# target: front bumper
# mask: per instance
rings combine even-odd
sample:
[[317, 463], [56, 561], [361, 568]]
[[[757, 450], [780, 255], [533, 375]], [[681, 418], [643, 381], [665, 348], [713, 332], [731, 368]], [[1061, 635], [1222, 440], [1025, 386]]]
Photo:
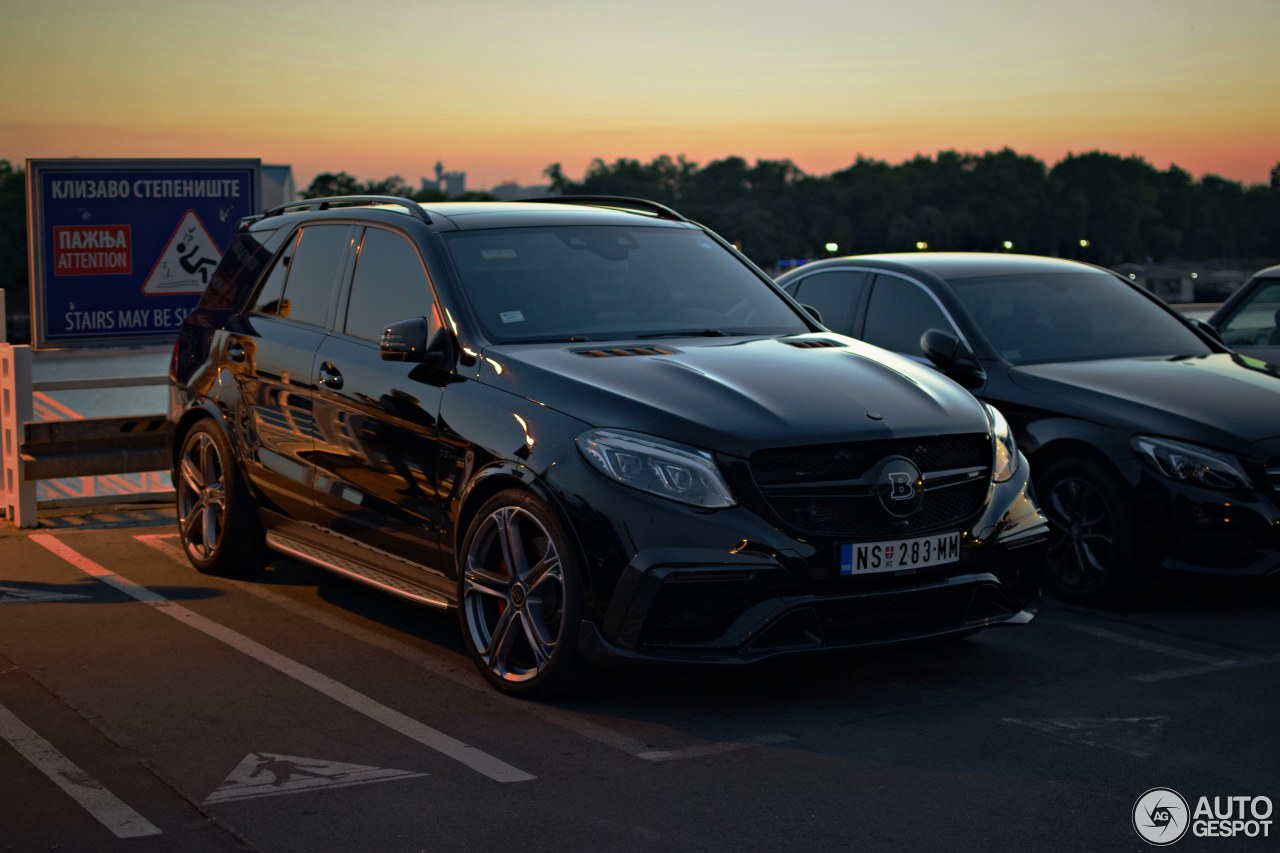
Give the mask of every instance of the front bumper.
[[1013, 549], [1001, 543], [966, 546], [960, 564], [926, 572], [863, 578], [835, 578], [797, 584], [795, 571], [775, 561], [743, 553], [711, 562], [712, 554], [680, 553], [665, 549], [639, 558], [628, 567], [602, 625], [585, 622], [579, 639], [583, 653], [596, 660], [651, 660], [678, 663], [747, 663], [778, 655], [902, 642], [970, 633], [986, 627], [1027, 624], [1035, 615], [1046, 544], [1042, 536]]
[[1162, 568], [1177, 571], [1245, 577], [1280, 573], [1280, 506], [1269, 492], [1259, 490], [1249, 494], [1226, 494], [1146, 475], [1143, 492], [1157, 509], [1152, 514], [1159, 520], [1147, 528], [1147, 542], [1159, 555]]
[[709, 641], [642, 641], [631, 645], [609, 641], [594, 623], [583, 621], [579, 648], [593, 661], [657, 661], [675, 663], [744, 664], [780, 655], [860, 647], [967, 634], [986, 627], [1028, 624], [1037, 612], [1032, 602], [1017, 611], [997, 576], [986, 573], [951, 577], [935, 583], [910, 588], [838, 595], [783, 596], [750, 606], [719, 636]]
[[[652, 661], [671, 663], [742, 664], [782, 655], [886, 644], [965, 634], [988, 627], [1025, 624], [1035, 616], [1049, 529], [1030, 496], [1025, 464], [1016, 480], [996, 486], [981, 517], [962, 532], [960, 560], [943, 566], [856, 576], [839, 575], [838, 540], [795, 539], [755, 517], [755, 535], [741, 539], [736, 548], [705, 548], [669, 541], [675, 525], [654, 525], [655, 534], [633, 543], [632, 555], [604, 602], [583, 621], [579, 637], [582, 654], [599, 662]], [[714, 532], [707, 518], [704, 533]]]

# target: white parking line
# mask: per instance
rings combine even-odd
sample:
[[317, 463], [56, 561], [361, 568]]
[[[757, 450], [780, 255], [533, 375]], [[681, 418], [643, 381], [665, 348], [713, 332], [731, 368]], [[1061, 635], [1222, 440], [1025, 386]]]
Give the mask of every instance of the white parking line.
[[203, 633], [320, 692], [334, 700], [496, 781], [503, 782], [531, 781], [536, 777], [388, 707], [315, 670], [282, 655], [243, 635], [195, 613], [105, 568], [71, 548], [52, 535], [35, 533], [30, 539], [82, 571], [190, 627]]
[[1133, 676], [1133, 680], [1149, 683], [1214, 673], [1226, 670], [1261, 665], [1272, 664], [1280, 662], [1280, 655], [1269, 655], [1230, 660], [1221, 660], [1206, 665], [1169, 670], [1141, 675]]
[[[767, 735], [744, 742], [718, 743], [678, 750], [660, 750], [643, 741], [601, 725], [584, 715], [554, 707], [509, 697], [494, 691], [469, 664], [463, 671], [451, 666], [407, 644], [360, 627], [302, 604], [258, 584], [230, 581], [239, 589], [283, 609], [359, 641], [382, 649], [437, 676], [484, 695], [486, 699], [530, 715], [577, 735], [646, 761], [662, 762], [730, 751], [761, 744], [781, 743], [793, 739], [786, 735]], [[181, 550], [170, 541], [177, 538], [177, 533], [136, 535], [136, 540], [169, 557], [183, 567], [190, 568], [190, 564]]]
[[653, 750], [638, 754], [637, 757], [655, 762], [660, 762], [725, 753], [761, 745], [773, 745], [793, 741], [792, 737], [785, 735], [762, 735], [739, 742], [721, 742], [675, 750]]
[[9, 744], [116, 836], [120, 838], [133, 838], [162, 834], [160, 830], [60, 753], [49, 743], [5, 707], [0, 704], [0, 734]]
[[1133, 637], [1095, 626], [1076, 623], [1061, 623], [1069, 628], [1101, 638], [1160, 654], [1192, 661], [1204, 664], [1219, 664], [1222, 659]]
[[1280, 662], [1280, 655], [1258, 655], [1235, 659], [1221, 658], [1140, 639], [1099, 627], [1076, 623], [1060, 623], [1074, 630], [1089, 634], [1100, 638], [1164, 655], [1191, 661], [1197, 665], [1132, 676], [1131, 680], [1147, 683], [1204, 675], [1226, 670]]

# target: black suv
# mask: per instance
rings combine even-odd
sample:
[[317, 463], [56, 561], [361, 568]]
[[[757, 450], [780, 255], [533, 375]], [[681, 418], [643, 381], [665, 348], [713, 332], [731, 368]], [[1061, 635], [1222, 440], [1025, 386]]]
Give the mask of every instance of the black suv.
[[1026, 623], [1038, 594], [1047, 527], [1030, 494], [1027, 468], [1000, 414], [930, 368], [826, 330], [723, 239], [662, 205], [631, 199], [567, 197], [520, 203], [415, 203], [389, 197], [351, 197], [295, 203], [245, 221], [175, 346], [170, 387], [178, 522], [186, 554], [199, 571], [223, 575], [259, 569], [274, 550], [438, 608], [457, 607], [466, 646], [484, 676], [505, 693], [547, 695], [576, 685], [592, 660], [744, 663], [780, 654], [970, 633], [988, 625]]

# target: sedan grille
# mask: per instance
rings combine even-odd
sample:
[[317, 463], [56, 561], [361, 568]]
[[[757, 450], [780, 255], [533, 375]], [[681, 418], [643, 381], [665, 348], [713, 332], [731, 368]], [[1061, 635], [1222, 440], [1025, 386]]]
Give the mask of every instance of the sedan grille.
[[[969, 434], [763, 450], [750, 457], [750, 468], [756, 484], [771, 509], [787, 526], [806, 534], [868, 538], [960, 526], [981, 511], [989, 490], [992, 451], [990, 438], [984, 434]], [[905, 520], [888, 514], [877, 496], [874, 474], [881, 461], [892, 456], [909, 458], [921, 472], [925, 490], [918, 511]]]

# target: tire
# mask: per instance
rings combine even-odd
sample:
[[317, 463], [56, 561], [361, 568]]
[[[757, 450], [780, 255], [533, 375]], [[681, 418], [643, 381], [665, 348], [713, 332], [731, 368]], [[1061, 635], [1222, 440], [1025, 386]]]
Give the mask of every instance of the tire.
[[183, 438], [175, 472], [176, 503], [179, 535], [188, 560], [201, 573], [220, 576], [242, 575], [259, 570], [266, 564], [268, 557], [264, 532], [254, 504], [246, 489], [227, 439], [212, 420], [201, 420]]
[[1134, 514], [1127, 500], [1125, 487], [1112, 473], [1094, 461], [1083, 458], [1067, 458], [1052, 464], [1036, 478], [1036, 495], [1052, 530], [1043, 584], [1052, 595], [1071, 602], [1092, 605], [1115, 605], [1129, 603], [1143, 589], [1148, 573]]
[[465, 645], [472, 659], [486, 679], [501, 692], [526, 698], [562, 696], [581, 688], [588, 668], [578, 649], [579, 626], [583, 612], [581, 574], [570, 541], [556, 515], [546, 503], [526, 490], [512, 489], [497, 494], [481, 507], [468, 529], [459, 557], [458, 584], [459, 619]]

